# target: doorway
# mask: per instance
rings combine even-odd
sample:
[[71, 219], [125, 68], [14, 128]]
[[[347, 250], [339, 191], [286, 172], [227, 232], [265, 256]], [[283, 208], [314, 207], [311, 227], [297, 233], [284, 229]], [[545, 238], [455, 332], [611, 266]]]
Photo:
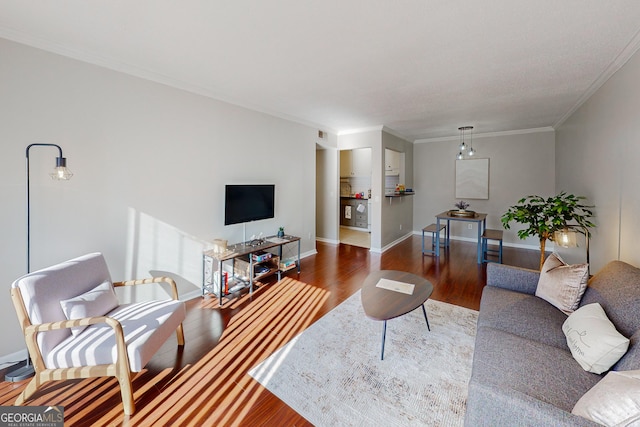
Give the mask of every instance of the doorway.
[[369, 147], [343, 150], [340, 151], [340, 163], [339, 168], [340, 190], [339, 239], [340, 243], [367, 248], [371, 248], [371, 224], [369, 199], [371, 195], [372, 155], [372, 149]]

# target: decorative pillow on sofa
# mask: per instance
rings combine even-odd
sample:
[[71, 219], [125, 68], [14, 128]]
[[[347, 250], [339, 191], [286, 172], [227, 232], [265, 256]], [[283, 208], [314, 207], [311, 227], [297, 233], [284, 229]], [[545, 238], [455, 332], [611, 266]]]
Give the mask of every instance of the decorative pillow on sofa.
[[568, 346], [573, 356], [584, 370], [598, 374], [608, 370], [612, 366], [626, 353], [630, 340], [619, 333], [607, 316], [599, 303], [594, 303], [583, 306], [570, 315], [563, 324], [562, 329], [566, 337]]
[[[92, 317], [101, 316], [111, 311], [119, 305], [113, 286], [110, 282], [106, 281], [89, 291], [70, 299], [60, 301], [63, 312], [68, 320], [79, 319], [87, 317]], [[70, 332], [75, 336], [84, 330], [88, 326], [73, 327]]]
[[573, 414], [589, 419], [597, 423], [608, 426], [628, 426], [640, 422], [640, 370], [632, 371], [611, 371], [601, 380], [578, 400], [572, 411]]
[[552, 253], [544, 262], [540, 275], [535, 295], [547, 301], [568, 315], [578, 308], [579, 304], [587, 286], [588, 276], [588, 264], [567, 265], [557, 254]]

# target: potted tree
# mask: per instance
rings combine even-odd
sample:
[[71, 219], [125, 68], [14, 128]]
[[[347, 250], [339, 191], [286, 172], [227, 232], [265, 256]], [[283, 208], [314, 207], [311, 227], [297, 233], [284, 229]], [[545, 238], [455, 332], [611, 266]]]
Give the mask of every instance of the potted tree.
[[592, 207], [582, 203], [585, 197], [562, 193], [546, 199], [536, 195], [526, 197], [519, 200], [516, 205], [509, 207], [508, 211], [502, 215], [501, 220], [504, 229], [510, 229], [509, 223], [513, 221], [529, 226], [517, 232], [519, 238], [524, 239], [530, 236], [538, 236], [540, 243], [540, 270], [545, 260], [545, 245], [547, 240], [553, 241], [555, 232], [574, 226], [577, 232], [589, 235], [588, 229], [595, 226], [590, 220], [593, 216]]

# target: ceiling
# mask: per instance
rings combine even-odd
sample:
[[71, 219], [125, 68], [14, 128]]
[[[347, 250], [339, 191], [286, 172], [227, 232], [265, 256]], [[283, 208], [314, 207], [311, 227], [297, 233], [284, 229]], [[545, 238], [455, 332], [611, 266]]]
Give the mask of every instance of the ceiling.
[[561, 123], [640, 47], [640, 3], [636, 0], [290, 0], [135, 0], [88, 1], [84, 0], [0, 0], [0, 37], [5, 38], [310, 125], [326, 131], [343, 132], [383, 126], [412, 141], [456, 136], [458, 126], [473, 125], [475, 134], [554, 127]]

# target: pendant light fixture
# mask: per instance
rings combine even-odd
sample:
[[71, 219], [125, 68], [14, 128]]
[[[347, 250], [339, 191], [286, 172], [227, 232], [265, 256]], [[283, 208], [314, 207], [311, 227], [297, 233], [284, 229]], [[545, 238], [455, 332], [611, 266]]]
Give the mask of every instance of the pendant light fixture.
[[[472, 145], [472, 134], [473, 126], [463, 126], [458, 128], [460, 132], [460, 137], [459, 152], [456, 157], [459, 161], [470, 157], [473, 157], [476, 153]], [[468, 134], [468, 145], [465, 140], [466, 134]]]

